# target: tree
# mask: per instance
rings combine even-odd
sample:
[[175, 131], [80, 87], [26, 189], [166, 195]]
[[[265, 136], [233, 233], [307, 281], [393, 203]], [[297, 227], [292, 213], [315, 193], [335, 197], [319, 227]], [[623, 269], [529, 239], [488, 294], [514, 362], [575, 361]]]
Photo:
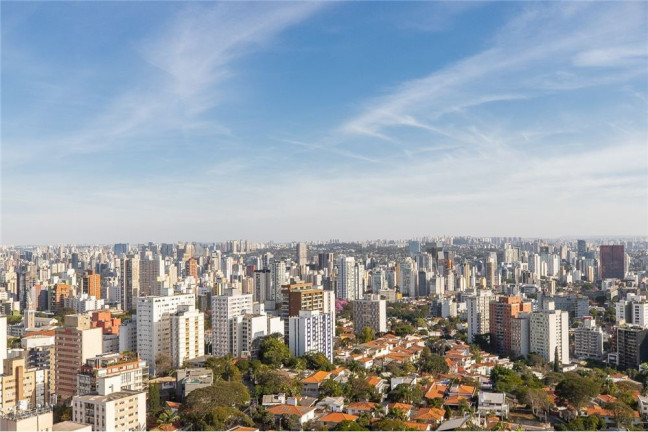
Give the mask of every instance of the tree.
[[160, 390], [158, 384], [149, 384], [149, 412], [156, 413], [160, 410], [161, 406]]
[[290, 431], [299, 429], [299, 418], [295, 415], [289, 415], [285, 414], [280, 417], [279, 421], [280, 423], [280, 427], [285, 430], [290, 430]]
[[523, 399], [523, 402], [531, 406], [532, 411], [534, 415], [538, 415], [551, 406], [551, 401], [547, 393], [543, 389], [537, 388], [527, 389]]
[[170, 355], [166, 352], [159, 352], [155, 358], [155, 369], [156, 375], [160, 376], [164, 376], [168, 374], [172, 371], [173, 365], [173, 361]]
[[452, 416], [452, 411], [449, 406], [446, 405], [445, 409], [444, 418], [446, 419], [450, 419]]
[[56, 405], [53, 410], [53, 422], [57, 423], [65, 421], [72, 421], [72, 407], [63, 405]]
[[344, 389], [342, 385], [334, 380], [329, 378], [322, 383], [319, 388], [319, 394], [320, 398], [329, 397], [336, 397], [344, 395]]
[[338, 431], [368, 431], [368, 429], [360, 425], [355, 421], [345, 420], [343, 420], [337, 424], [333, 430]]
[[372, 327], [365, 326], [360, 332], [357, 337], [358, 342], [361, 343], [365, 343], [370, 341], [374, 339], [375, 337], [374, 331]]
[[421, 389], [418, 385], [404, 384], [399, 384], [396, 388], [389, 392], [388, 399], [392, 402], [400, 402], [414, 404], [419, 404], [423, 398], [423, 393]]
[[274, 370], [268, 370], [260, 371], [255, 374], [255, 380], [256, 384], [255, 389], [255, 396], [258, 397], [267, 394], [285, 393], [289, 396], [294, 396], [299, 395], [301, 389], [301, 385], [298, 381], [291, 378]]
[[221, 379], [227, 381], [241, 381], [242, 377], [241, 371], [232, 361], [232, 359], [229, 355], [224, 357], [212, 357], [208, 358], [205, 364], [205, 367], [211, 369], [215, 379]]
[[390, 408], [385, 418], [398, 420], [402, 421], [406, 421], [407, 420], [407, 416], [403, 409], [399, 408]]
[[436, 354], [432, 354], [430, 349], [428, 347], [424, 347], [421, 356], [420, 360], [418, 362], [418, 367], [421, 372], [432, 373], [447, 373], [449, 369], [444, 357]]
[[254, 423], [250, 417], [236, 408], [227, 406], [217, 406], [212, 409], [210, 414], [211, 416], [211, 420], [210, 424], [214, 427], [215, 430], [227, 430], [235, 426], [246, 426], [250, 427], [254, 425]]
[[614, 414], [616, 422], [617, 427], [630, 425], [632, 423], [633, 411], [630, 407], [623, 402], [619, 401], [616, 401], [605, 405], [604, 408], [611, 410]]
[[169, 409], [163, 411], [159, 414], [157, 418], [157, 422], [159, 425], [166, 424], [171, 424], [178, 420], [180, 418], [176, 411], [175, 412]]
[[412, 325], [404, 323], [400, 323], [392, 327], [392, 330], [396, 336], [404, 336], [415, 333], [414, 332], [414, 328]]
[[242, 384], [238, 382], [231, 382], [219, 381], [208, 387], [201, 388], [193, 391], [189, 394], [182, 405], [181, 410], [183, 414], [198, 413], [202, 415], [209, 413], [213, 406], [230, 406], [241, 407], [246, 405], [250, 400], [250, 395], [248, 389]]
[[331, 371], [335, 369], [335, 367], [323, 353], [319, 352], [306, 353], [303, 357], [306, 362], [306, 368], [312, 370]]
[[556, 347], [555, 350], [554, 354], [554, 358], [553, 371], [556, 372], [560, 372], [560, 360], [559, 356], [558, 347]]
[[381, 397], [378, 393], [375, 388], [362, 379], [356, 378], [350, 378], [344, 386], [344, 392], [347, 398], [353, 401], [362, 401], [367, 400], [377, 402], [381, 401]]
[[578, 410], [593, 397], [599, 394], [600, 386], [595, 381], [588, 377], [582, 377], [575, 373], [567, 373], [564, 377], [558, 384], [556, 387], [556, 395], [564, 401], [573, 404]]
[[376, 422], [372, 424], [371, 430], [376, 431], [396, 431], [413, 430], [407, 426], [403, 421], [392, 419], [384, 419]]
[[290, 350], [283, 341], [283, 337], [279, 334], [273, 334], [262, 338], [259, 347], [259, 358], [261, 362], [274, 368], [279, 368], [290, 359], [291, 355]]
[[497, 392], [506, 392], [510, 393], [518, 387], [523, 385], [523, 381], [520, 375], [514, 371], [500, 366], [495, 366], [491, 371], [491, 380], [493, 383], [493, 389]]
[[20, 324], [22, 321], [23, 317], [20, 315], [7, 315], [7, 324], [9, 325], [13, 325]]

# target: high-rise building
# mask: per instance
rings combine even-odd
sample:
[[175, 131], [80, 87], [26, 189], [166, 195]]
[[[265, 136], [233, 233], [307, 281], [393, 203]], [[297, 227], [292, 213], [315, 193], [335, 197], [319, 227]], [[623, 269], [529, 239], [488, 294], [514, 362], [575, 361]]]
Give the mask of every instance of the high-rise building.
[[305, 266], [308, 262], [307, 247], [306, 243], [297, 243], [296, 248], [296, 258], [295, 260], [299, 266]]
[[278, 260], [273, 259], [270, 264], [270, 267], [272, 279], [272, 287], [270, 291], [267, 300], [275, 303], [271, 303], [276, 307], [281, 303], [282, 299], [282, 292], [281, 294], [282, 287], [286, 282], [286, 265], [284, 261]]
[[164, 265], [158, 257], [147, 256], [139, 260], [139, 296], [145, 297], [146, 296], [153, 296], [161, 294], [159, 285], [160, 279], [164, 273]]
[[612, 278], [621, 279], [625, 278], [625, 251], [623, 245], [600, 245], [600, 259], [601, 279], [608, 279]]
[[358, 299], [353, 302], [353, 315], [354, 329], [356, 333], [361, 332], [365, 327], [369, 327], [373, 329], [375, 333], [383, 333], [387, 331], [386, 300], [381, 300], [381, 296], [378, 294], [367, 294], [364, 299]]
[[574, 349], [574, 356], [578, 358], [583, 358], [600, 359], [603, 354], [603, 333], [600, 327], [596, 325], [596, 321], [593, 317], [587, 316], [583, 320], [583, 326], [580, 327], [574, 330], [574, 336], [575, 340]]
[[265, 302], [267, 298], [272, 285], [271, 271], [268, 269], [264, 269], [260, 270], [254, 270], [254, 277], [253, 301], [261, 303]]
[[489, 312], [490, 313], [489, 305], [491, 301], [495, 300], [495, 296], [489, 291], [484, 290], [479, 292], [475, 295], [466, 297], [466, 301], [468, 324], [468, 343], [474, 343], [476, 335], [482, 335], [487, 334], [490, 330]]
[[549, 362], [553, 362], [557, 353], [562, 364], [569, 364], [569, 317], [568, 312], [556, 310], [545, 310], [531, 313], [529, 330], [530, 338], [530, 351], [538, 354], [545, 360]]
[[318, 253], [318, 269], [321, 270], [328, 269], [328, 273], [329, 277], [333, 272], [334, 260], [334, 253]]
[[351, 301], [356, 299], [356, 291], [357, 285], [355, 267], [355, 259], [352, 257], [341, 257], [338, 262], [338, 275], [337, 294], [337, 298], [344, 299]]
[[68, 284], [59, 283], [54, 285], [53, 290], [53, 298], [51, 302], [52, 306], [51, 310], [54, 311], [64, 308], [64, 300], [72, 295], [72, 286]]
[[81, 366], [77, 375], [77, 395], [95, 394], [102, 385], [102, 381], [109, 380], [117, 375], [120, 385], [117, 391], [126, 390], [142, 391], [146, 390], [148, 379], [148, 365], [136, 355], [128, 355], [116, 353], [111, 353], [107, 354], [103, 354], [90, 358]]
[[530, 324], [530, 313], [520, 312], [517, 317], [511, 318], [511, 352], [513, 359], [521, 356], [526, 357], [530, 352], [530, 336], [529, 332]]
[[212, 297], [212, 332], [213, 336], [212, 349], [213, 356], [223, 356], [234, 353], [238, 350], [236, 337], [237, 333], [232, 330], [237, 327], [237, 322], [234, 318], [253, 313], [253, 303], [252, 294], [241, 294], [240, 290], [230, 289], [226, 295]]
[[7, 316], [0, 316], [0, 365], [2, 365], [4, 361], [7, 357], [7, 333]]
[[[110, 388], [101, 388], [98, 394], [92, 394], [74, 397], [72, 401], [72, 418], [74, 422], [92, 425], [92, 431], [114, 431], [119, 432], [142, 431], [146, 429], [146, 392], [127, 390], [121, 391]], [[118, 387], [118, 383], [114, 380], [106, 380], [106, 387]]]
[[193, 276], [196, 281], [198, 281], [198, 271], [197, 260], [194, 258], [189, 258], [185, 263], [185, 272], [187, 276]]
[[399, 268], [399, 283], [400, 291], [404, 296], [408, 296], [413, 297], [417, 295], [416, 290], [416, 280], [417, 274], [416, 263], [412, 259], [408, 257], [400, 263]]
[[164, 353], [169, 354], [171, 350], [171, 316], [179, 311], [181, 307], [186, 306], [190, 308], [195, 308], [195, 298], [194, 294], [177, 294], [166, 296], [155, 296], [141, 297], [137, 299], [137, 351], [140, 356], [148, 364], [150, 373], [155, 375], [156, 371], [156, 359], [160, 353]]
[[3, 372], [0, 376], [0, 395], [1, 399], [0, 408], [0, 414], [6, 414], [12, 412], [34, 408], [48, 404], [50, 401], [49, 370], [43, 369], [29, 368], [26, 363], [26, 359], [21, 357], [12, 357], [14, 358], [5, 359], [3, 365]]
[[587, 251], [587, 244], [585, 240], [577, 240], [577, 245], [578, 257], [584, 257]]
[[512, 351], [511, 337], [512, 323], [512, 319], [517, 317], [520, 312], [531, 312], [531, 302], [523, 303], [521, 297], [511, 296], [512, 297], [501, 296], [498, 300], [490, 302], [489, 307], [489, 322], [491, 345], [497, 352], [501, 356], [509, 355]]
[[82, 293], [86, 293], [89, 296], [93, 296], [97, 299], [101, 299], [101, 275], [91, 270], [86, 271], [82, 280]]
[[636, 326], [622, 326], [617, 329], [617, 355], [619, 368], [624, 369], [632, 368], [637, 370], [640, 365], [648, 360], [648, 329]]
[[59, 401], [64, 401], [77, 393], [77, 373], [79, 369], [89, 358], [94, 357], [102, 353], [103, 347], [102, 328], [91, 328], [91, 319], [89, 315], [66, 315], [64, 321], [64, 325], [55, 330], [55, 350], [56, 356], [55, 379], [56, 394], [60, 397]]
[[256, 357], [258, 346], [254, 343], [256, 339], [273, 334], [284, 335], [284, 325], [283, 321], [280, 317], [268, 315], [264, 313], [257, 313], [235, 317], [233, 320], [237, 322], [237, 326], [232, 329], [236, 331], [237, 343], [233, 355], [238, 356]]
[[330, 361], [333, 361], [333, 341], [335, 333], [335, 327], [331, 314], [324, 314], [316, 310], [311, 311], [300, 311], [298, 317], [290, 317], [289, 326], [289, 347], [293, 355], [298, 356], [302, 356], [310, 352], [320, 352], [326, 356]]
[[139, 296], [140, 288], [140, 264], [139, 256], [136, 255], [121, 259], [120, 274], [121, 306], [124, 311], [128, 311], [134, 309], [137, 303], [136, 300]]
[[175, 367], [181, 367], [186, 360], [190, 360], [205, 355], [204, 324], [204, 314], [192, 306], [182, 305], [178, 307], [178, 312], [170, 316], [171, 326], [171, 355], [173, 363]]
[[498, 279], [496, 275], [496, 261], [490, 260], [486, 262], [485, 270], [486, 268], [486, 277], [487, 287], [490, 289], [494, 289], [498, 284]]

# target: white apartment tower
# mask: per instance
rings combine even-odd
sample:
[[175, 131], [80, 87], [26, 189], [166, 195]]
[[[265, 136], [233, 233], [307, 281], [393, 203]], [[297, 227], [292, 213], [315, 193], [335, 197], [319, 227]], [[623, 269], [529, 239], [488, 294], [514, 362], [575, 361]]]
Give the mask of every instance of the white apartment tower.
[[182, 307], [186, 307], [191, 311], [195, 306], [195, 298], [194, 294], [178, 294], [167, 296], [155, 296], [141, 297], [137, 299], [137, 351], [141, 358], [146, 361], [149, 366], [151, 374], [155, 374], [155, 364], [156, 356], [160, 353], [170, 353], [172, 341], [171, 334], [171, 316], [177, 313]]
[[230, 354], [234, 354], [238, 351], [237, 342], [237, 329], [238, 327], [236, 318], [244, 315], [253, 313], [253, 298], [252, 294], [241, 294], [241, 290], [231, 289], [226, 293], [229, 295], [217, 296], [212, 297], [212, 323], [213, 341], [212, 348], [214, 356], [224, 356]]
[[190, 360], [205, 355], [204, 330], [204, 314], [193, 307], [183, 305], [178, 308], [178, 312], [170, 317], [171, 325], [171, 355], [174, 366], [181, 367], [186, 360]]
[[338, 264], [337, 298], [344, 299], [351, 301], [356, 300], [356, 288], [357, 284], [356, 280], [355, 263], [355, 259], [352, 257], [344, 257], [339, 259]]
[[333, 342], [335, 329], [331, 314], [323, 313], [317, 310], [307, 311], [301, 310], [298, 317], [289, 317], [289, 347], [293, 355], [298, 356], [302, 356], [309, 352], [320, 352], [326, 356], [330, 361], [333, 361]]
[[473, 343], [476, 335], [480, 335], [488, 333], [490, 331], [489, 308], [490, 302], [495, 300], [496, 298], [491, 291], [484, 290], [475, 295], [466, 297], [467, 316], [468, 322], [468, 343]]
[[569, 364], [569, 315], [567, 311], [553, 310], [545, 310], [531, 313], [530, 317], [529, 334], [530, 345], [529, 346], [530, 352], [534, 352], [538, 354], [548, 362], [554, 362], [556, 351], [562, 364]]

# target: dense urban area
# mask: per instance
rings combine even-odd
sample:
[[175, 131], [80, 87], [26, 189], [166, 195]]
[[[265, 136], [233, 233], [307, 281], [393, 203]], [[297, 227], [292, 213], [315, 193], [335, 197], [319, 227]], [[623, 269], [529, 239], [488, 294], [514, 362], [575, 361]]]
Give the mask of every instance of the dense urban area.
[[543, 240], [514, 238], [439, 237], [400, 241], [277, 243], [254, 242], [28, 246], [0, 246], [0, 331], [8, 336], [0, 339], [0, 431], [338, 430], [644, 430], [648, 428], [648, 238]]

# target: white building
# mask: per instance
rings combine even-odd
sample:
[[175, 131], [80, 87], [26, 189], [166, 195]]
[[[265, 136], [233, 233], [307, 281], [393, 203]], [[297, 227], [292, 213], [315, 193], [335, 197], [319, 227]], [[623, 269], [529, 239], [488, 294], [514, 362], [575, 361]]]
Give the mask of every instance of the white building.
[[322, 313], [319, 311], [302, 311], [299, 312], [299, 316], [289, 318], [289, 347], [293, 355], [297, 356], [301, 356], [309, 352], [320, 352], [326, 356], [330, 361], [333, 361], [333, 341], [335, 334], [335, 329], [331, 314]]
[[583, 326], [574, 330], [575, 341], [574, 350], [574, 356], [578, 358], [589, 358], [598, 359], [602, 357], [603, 353], [603, 332], [601, 328], [597, 326], [594, 318], [588, 316], [583, 319]]
[[476, 295], [468, 296], [466, 300], [468, 327], [468, 343], [473, 343], [475, 336], [489, 333], [490, 329], [489, 310], [489, 306], [490, 302], [496, 299], [496, 298], [491, 291], [483, 290]]
[[358, 333], [362, 331], [364, 327], [369, 327], [373, 329], [375, 333], [383, 333], [387, 331], [387, 323], [386, 300], [381, 300], [380, 294], [367, 294], [364, 299], [355, 300], [353, 303], [353, 319], [355, 332]]
[[178, 312], [170, 317], [171, 325], [171, 355], [174, 366], [181, 367], [186, 359], [188, 360], [205, 355], [204, 330], [204, 314], [191, 306], [182, 305], [178, 307]]
[[259, 338], [276, 333], [284, 335], [284, 325], [283, 321], [280, 317], [263, 314], [247, 314], [233, 319], [233, 327], [236, 331], [236, 346], [236, 350], [232, 355], [239, 356], [253, 356], [255, 349], [254, 341]]
[[141, 297], [137, 299], [137, 351], [141, 358], [145, 360], [149, 366], [151, 373], [155, 375], [155, 364], [156, 356], [160, 353], [169, 353], [171, 349], [171, 316], [179, 311], [181, 306], [187, 306], [191, 308], [195, 308], [195, 298], [194, 294], [178, 294], [167, 296], [155, 296]]
[[72, 413], [73, 421], [92, 425], [92, 431], [146, 431], [146, 393], [128, 390], [122, 391], [112, 391], [108, 389], [102, 389], [98, 394], [92, 395], [74, 396], [72, 400]]
[[252, 294], [241, 294], [240, 290], [229, 289], [227, 295], [221, 296], [214, 296], [212, 299], [212, 330], [213, 336], [212, 351], [214, 356], [224, 356], [230, 354], [235, 354], [238, 350], [238, 343], [237, 330], [239, 321], [234, 318], [253, 313], [253, 298]]
[[400, 291], [403, 295], [413, 297], [417, 295], [416, 290], [417, 280], [417, 271], [416, 264], [411, 258], [407, 258], [400, 263], [399, 270], [399, 278], [398, 283]]
[[530, 337], [530, 352], [535, 352], [549, 362], [554, 362], [556, 351], [562, 364], [569, 364], [569, 315], [567, 311], [553, 310], [545, 310], [531, 313], [529, 329]]
[[357, 284], [356, 280], [355, 261], [354, 257], [344, 257], [339, 259], [338, 264], [337, 296], [337, 298], [344, 299], [351, 301], [356, 300], [356, 292]]
[[119, 352], [128, 351], [137, 352], [137, 325], [136, 314], [129, 320], [124, 322], [120, 325], [119, 334]]
[[90, 296], [86, 293], [82, 293], [77, 296], [64, 298], [64, 307], [72, 309], [79, 313], [83, 313], [98, 310], [104, 309], [104, 299], [98, 299], [94, 296]]

